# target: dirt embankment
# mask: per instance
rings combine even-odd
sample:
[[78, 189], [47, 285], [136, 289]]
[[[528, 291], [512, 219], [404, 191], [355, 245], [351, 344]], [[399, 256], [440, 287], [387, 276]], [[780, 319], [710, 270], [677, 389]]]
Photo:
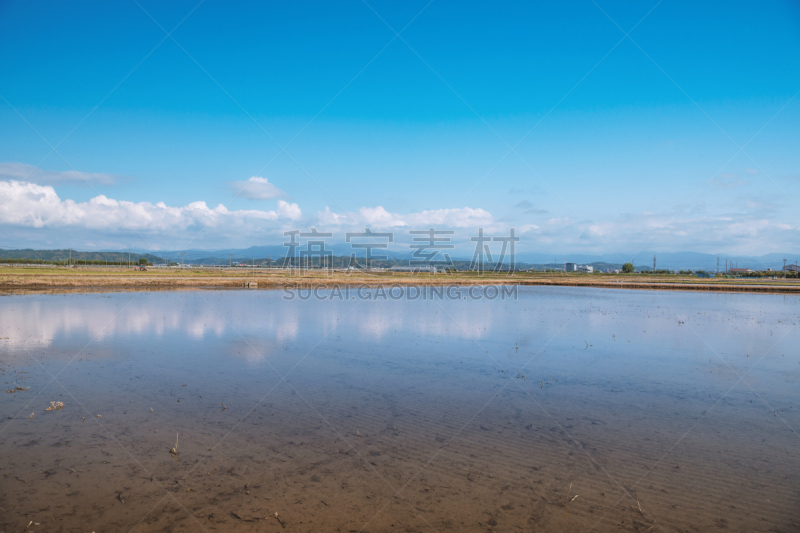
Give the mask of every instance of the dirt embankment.
[[0, 270], [0, 290], [8, 292], [23, 290], [148, 290], [194, 288], [244, 288], [277, 289], [295, 286], [376, 285], [504, 285], [509, 284], [651, 290], [685, 290], [800, 294], [800, 283], [796, 280], [767, 280], [701, 279], [678, 276], [608, 275], [577, 275], [521, 273], [506, 275], [466, 273], [444, 274], [374, 273], [321, 272], [317, 271], [295, 273], [265, 270], [243, 271], [238, 269], [213, 271], [200, 269], [134, 271], [122, 269], [4, 268]]

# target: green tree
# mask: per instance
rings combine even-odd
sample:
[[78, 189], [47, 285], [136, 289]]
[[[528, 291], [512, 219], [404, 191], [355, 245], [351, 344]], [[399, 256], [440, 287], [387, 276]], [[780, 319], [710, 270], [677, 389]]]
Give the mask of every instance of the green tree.
[[625, 273], [633, 273], [634, 271], [634, 267], [632, 263], [628, 262], [629, 263], [625, 263], [622, 267], [622, 272]]
[[145, 258], [139, 258], [138, 263], [138, 264], [142, 265], [146, 265], [148, 264], [148, 260]]

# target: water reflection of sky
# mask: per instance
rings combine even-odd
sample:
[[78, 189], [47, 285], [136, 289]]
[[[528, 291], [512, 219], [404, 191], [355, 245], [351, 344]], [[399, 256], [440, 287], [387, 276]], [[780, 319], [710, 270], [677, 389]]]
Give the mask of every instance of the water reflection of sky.
[[[753, 498], [778, 502], [761, 513], [777, 525], [796, 515], [798, 458], [794, 428], [800, 428], [800, 354], [797, 345], [800, 299], [774, 295], [520, 287], [517, 300], [283, 300], [283, 292], [214, 290], [6, 296], [0, 299], [0, 370], [7, 385], [31, 389], [5, 396], [0, 417], [11, 422], [0, 445], [11, 447], [26, 478], [39, 474], [45, 459], [68, 464], [70, 450], [23, 448], [34, 432], [42, 442], [72, 440], [76, 451], [98, 445], [81, 416], [102, 413], [100, 423], [159, 472], [176, 431], [187, 449], [207, 450], [231, 431], [225, 443], [242, 452], [235, 467], [258, 469], [274, 461], [251, 461], [267, 448], [296, 457], [299, 442], [326, 452], [343, 447], [342, 434], [399, 464], [397, 475], [415, 471], [452, 436], [454, 451], [440, 454], [450, 485], [465, 483], [472, 499], [473, 480], [463, 480], [462, 458], [487, 460], [498, 477], [520, 476], [519, 484], [530, 483], [532, 461], [551, 472], [542, 474], [547, 494], [566, 491], [567, 479], [583, 483], [597, 472], [593, 463], [581, 482], [571, 447], [578, 441], [616, 478], [636, 481], [665, 454], [682, 468], [654, 471], [654, 487], [637, 486], [643, 505], [665, 504], [707, 511], [709, 495], [743, 509], [730, 515], [732, 524], [749, 523]], [[609, 486], [581, 487], [581, 498], [601, 495]], [[56, 416], [43, 410], [55, 398], [67, 405]], [[52, 494], [63, 495], [72, 489], [50, 485]], [[311, 462], [295, 465], [304, 473]], [[304, 498], [311, 485], [302, 482]], [[731, 485], [742, 491], [730, 497]], [[215, 488], [206, 497], [218, 498]]]
[[[727, 381], [767, 353], [749, 379], [752, 383], [783, 372], [783, 382], [798, 382], [797, 352], [786, 353], [795, 339], [800, 306], [797, 298], [771, 295], [683, 292], [660, 292], [522, 287], [516, 300], [353, 300], [347, 301], [285, 300], [283, 291], [198, 291], [7, 296], [0, 301], [0, 321], [5, 339], [2, 353], [6, 364], [28, 364], [31, 350], [49, 349], [66, 357], [80, 349], [85, 359], [131, 352], [131, 345], [148, 346], [147, 351], [177, 358], [181, 347], [194, 346], [206, 351], [213, 345], [217, 363], [240, 361], [250, 366], [263, 363], [267, 357], [277, 357], [281, 366], [311, 351], [346, 350], [356, 353], [381, 352], [384, 362], [397, 358], [433, 360], [466, 359], [479, 368], [501, 367], [509, 372], [555, 375], [574, 380], [625, 379], [631, 384], [651, 384]], [[788, 355], [795, 366], [784, 364]]]

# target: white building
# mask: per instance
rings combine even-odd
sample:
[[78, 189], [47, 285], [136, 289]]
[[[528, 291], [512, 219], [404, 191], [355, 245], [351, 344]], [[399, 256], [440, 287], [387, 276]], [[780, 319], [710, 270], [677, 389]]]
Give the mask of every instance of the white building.
[[575, 263], [565, 263], [565, 268], [566, 272], [576, 272], [593, 273], [593, 267], [588, 265], [579, 265]]

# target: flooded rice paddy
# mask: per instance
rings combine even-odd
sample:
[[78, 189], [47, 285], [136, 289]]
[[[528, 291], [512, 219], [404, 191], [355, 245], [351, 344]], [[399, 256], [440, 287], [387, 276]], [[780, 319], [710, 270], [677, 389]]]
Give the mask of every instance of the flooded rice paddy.
[[7, 295], [0, 298], [0, 367], [3, 384], [0, 433], [0, 531], [372, 531], [755, 531], [800, 532], [800, 299], [792, 296], [567, 288], [521, 287], [516, 300], [285, 300], [283, 291], [198, 291]]

